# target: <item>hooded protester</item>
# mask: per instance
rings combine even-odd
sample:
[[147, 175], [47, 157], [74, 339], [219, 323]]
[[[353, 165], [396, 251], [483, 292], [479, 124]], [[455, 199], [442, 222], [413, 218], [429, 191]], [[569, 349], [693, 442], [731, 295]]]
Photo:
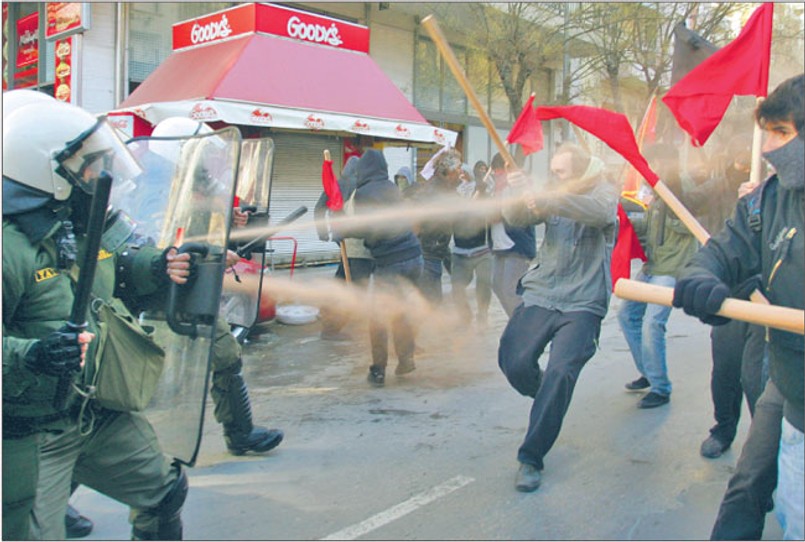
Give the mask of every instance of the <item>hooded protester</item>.
[[[325, 216], [327, 212], [327, 193], [323, 191], [314, 208], [314, 217], [318, 235], [322, 241], [332, 241], [338, 243], [344, 240], [351, 281], [362, 287], [367, 287], [374, 266], [371, 254], [360, 239], [348, 237], [343, 237], [337, 225], [331, 226], [332, 232], [328, 231]], [[347, 161], [338, 180], [338, 185], [344, 202], [343, 215], [350, 216], [354, 214], [354, 202], [357, 185], [358, 156], [351, 156]], [[322, 323], [321, 338], [327, 340], [344, 340], [350, 337], [341, 331], [350, 319], [347, 314], [341, 313], [334, 307], [322, 307], [320, 311]], [[335, 275], [336, 280], [346, 280], [346, 273], [343, 262], [339, 262]]]
[[[384, 386], [388, 356], [388, 326], [385, 321], [389, 317], [398, 363], [395, 373], [400, 376], [415, 370], [414, 357], [415, 344], [414, 329], [404, 311], [389, 299], [403, 300], [420, 278], [423, 265], [422, 253], [419, 241], [413, 233], [410, 223], [401, 217], [382, 225], [372, 223], [351, 228], [342, 234], [363, 239], [374, 260], [374, 281], [373, 292], [375, 299], [370, 320], [370, 337], [372, 352], [372, 362], [367, 379], [374, 386]], [[364, 216], [401, 206], [403, 200], [399, 189], [388, 177], [388, 167], [382, 152], [369, 148], [358, 162], [357, 187], [355, 195], [355, 216]]]
[[402, 193], [404, 199], [411, 197], [416, 190], [417, 186], [413, 173], [409, 167], [403, 165], [397, 172], [394, 177], [394, 181]]

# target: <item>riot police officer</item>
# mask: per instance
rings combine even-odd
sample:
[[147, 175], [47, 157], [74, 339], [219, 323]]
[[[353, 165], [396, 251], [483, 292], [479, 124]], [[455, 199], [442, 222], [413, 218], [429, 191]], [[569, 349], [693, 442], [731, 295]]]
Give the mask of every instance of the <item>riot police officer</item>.
[[[83, 361], [81, 344], [90, 336], [77, 334], [66, 327], [73, 301], [77, 262], [88, 237], [86, 218], [95, 183], [103, 172], [119, 182], [137, 174], [137, 164], [108, 123], [77, 107], [56, 101], [24, 105], [4, 117], [3, 130], [3, 381], [4, 453], [8, 440], [36, 442], [40, 450], [3, 456], [4, 520], [6, 515], [6, 480], [16, 480], [19, 472], [33, 472], [38, 457], [38, 476], [26, 477], [28, 482], [35, 478], [36, 497], [31, 516], [32, 537], [44, 539], [64, 539], [64, 516], [73, 479], [131, 507], [132, 536], [136, 539], [181, 539], [182, 533], [181, 510], [189, 488], [182, 468], [163, 454], [149, 421], [136, 412], [113, 411], [93, 401], [89, 386], [103, 357], [96, 340], [90, 342]], [[113, 302], [116, 271], [115, 247], [100, 252], [91, 295], [102, 303]], [[138, 252], [139, 264], [152, 271], [143, 278], [142, 291], [163, 288], [169, 279], [166, 261], [184, 259], [155, 249]], [[89, 332], [98, 335], [97, 316], [91, 310], [88, 316]], [[65, 401], [53, 401], [65, 380], [69, 384]]]

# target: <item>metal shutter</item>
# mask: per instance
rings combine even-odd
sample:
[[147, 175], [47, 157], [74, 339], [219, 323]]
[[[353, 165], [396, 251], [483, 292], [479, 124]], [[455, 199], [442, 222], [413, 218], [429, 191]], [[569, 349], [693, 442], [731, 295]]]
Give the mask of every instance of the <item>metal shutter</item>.
[[[319, 241], [313, 222], [314, 207], [322, 191], [321, 172], [324, 150], [329, 149], [332, 156], [334, 173], [338, 176], [341, 170], [342, 144], [341, 137], [282, 132], [271, 134], [275, 147], [275, 152], [270, 209], [271, 224], [275, 224], [303, 204], [308, 208], [308, 212], [293, 225], [297, 226], [276, 234], [280, 237], [294, 237], [298, 243], [297, 264], [331, 261], [339, 258], [339, 250], [336, 243]], [[269, 245], [273, 248], [274, 264], [290, 264], [293, 245], [291, 241], [277, 240]]]

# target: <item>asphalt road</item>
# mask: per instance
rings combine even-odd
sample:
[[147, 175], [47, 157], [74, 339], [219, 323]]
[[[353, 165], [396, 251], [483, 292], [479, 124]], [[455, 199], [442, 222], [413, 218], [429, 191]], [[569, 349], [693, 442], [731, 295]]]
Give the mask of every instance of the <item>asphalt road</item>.
[[[546, 461], [542, 487], [531, 495], [515, 492], [516, 451], [526, 428], [530, 401], [513, 391], [497, 368], [496, 348], [507, 317], [494, 299], [489, 327], [462, 329], [424, 320], [421, 325], [416, 372], [397, 378], [390, 369], [385, 389], [370, 388], [365, 378], [370, 359], [365, 328], [358, 322], [347, 328], [355, 340], [344, 342], [320, 341], [318, 323], [295, 327], [272, 322], [243, 350], [256, 423], [285, 429], [285, 442], [266, 456], [233, 457], [226, 452], [221, 429], [208, 410], [199, 462], [189, 473], [191, 490], [183, 512], [186, 539], [245, 540], [307, 540], [311, 539], [436, 540], [689, 540], [708, 539], [713, 520], [749, 425], [746, 407], [734, 448], [715, 460], [705, 460], [697, 452], [711, 425], [709, 328], [675, 310], [668, 325], [668, 358], [674, 390], [670, 404], [653, 410], [636, 409], [640, 394], [626, 392], [622, 385], [638, 376], [614, 316], [617, 299], [603, 325], [599, 351], [582, 372], [562, 432]], [[96, 523], [90, 539], [128, 539], [127, 508], [86, 488], [79, 488], [72, 502]], [[773, 513], [768, 516], [764, 539], [779, 539], [782, 535]]]

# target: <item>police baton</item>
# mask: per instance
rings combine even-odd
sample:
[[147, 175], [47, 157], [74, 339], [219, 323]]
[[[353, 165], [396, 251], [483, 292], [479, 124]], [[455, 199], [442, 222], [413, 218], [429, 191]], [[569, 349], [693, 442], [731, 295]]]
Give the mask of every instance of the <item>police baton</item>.
[[[69, 320], [66, 325], [68, 330], [78, 335], [88, 328], [87, 315], [98, 260], [98, 256], [106, 218], [106, 214], [112, 182], [112, 177], [104, 171], [98, 179], [92, 199], [87, 227], [86, 242], [83, 257], [79, 263], [79, 273]], [[57, 410], [64, 410], [72, 379], [72, 375], [64, 375], [59, 380], [52, 406]]]

